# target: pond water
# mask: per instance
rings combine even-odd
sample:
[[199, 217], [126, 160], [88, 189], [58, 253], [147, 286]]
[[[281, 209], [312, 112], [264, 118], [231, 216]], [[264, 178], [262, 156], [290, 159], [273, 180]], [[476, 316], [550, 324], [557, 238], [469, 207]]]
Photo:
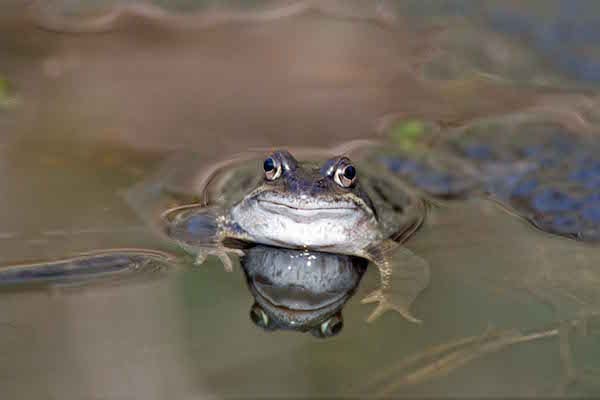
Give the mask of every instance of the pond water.
[[[599, 5], [592, 1], [514, 2], [457, 0], [444, 2], [266, 2], [215, 2], [185, 1], [165, 3], [54, 1], [33, 10], [9, 1], [0, 15], [0, 259], [5, 275], [11, 265], [65, 259], [86, 252], [113, 249], [152, 249], [161, 268], [140, 268], [144, 273], [87, 281], [5, 283], [0, 289], [0, 387], [5, 398], [173, 398], [372, 396], [390, 395], [412, 397], [599, 395], [600, 249], [596, 240], [581, 241], [541, 231], [497, 202], [523, 210], [490, 187], [497, 201], [483, 195], [435, 201], [425, 225], [405, 245], [430, 265], [431, 282], [411, 306], [421, 324], [411, 323], [393, 312], [371, 323], [364, 322], [374, 307], [358, 301], [378, 285], [377, 269], [368, 267], [356, 293], [343, 308], [344, 330], [334, 338], [320, 339], [306, 333], [259, 330], [248, 316], [254, 301], [238, 262], [228, 274], [215, 256], [193, 269], [190, 261], [166, 262], [162, 252], [180, 254], [176, 246], [162, 238], [152, 221], [159, 209], [130, 206], [131, 188], [168, 166], [172, 182], [189, 188], [217, 163], [249, 149], [300, 148], [323, 149], [365, 139], [386, 141], [393, 155], [420, 150], [422, 129], [441, 141], [482, 122], [532, 120], [561, 127], [594, 148], [598, 141], [597, 48]], [[504, 130], [477, 139], [502, 149]], [[192, 151], [194, 163], [179, 163], [181, 155]], [[589, 186], [585, 195], [598, 196], [598, 186]], [[487, 169], [485, 177], [507, 176]], [[561, 174], [546, 168], [548, 180]]]

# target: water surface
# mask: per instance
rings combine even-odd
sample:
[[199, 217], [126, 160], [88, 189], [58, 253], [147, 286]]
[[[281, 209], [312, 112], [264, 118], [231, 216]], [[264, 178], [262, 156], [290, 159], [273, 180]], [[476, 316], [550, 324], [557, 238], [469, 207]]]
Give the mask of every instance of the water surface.
[[[481, 117], [530, 112], [588, 135], [597, 134], [593, 40], [594, 35], [593, 2], [552, 2], [552, 6], [504, 6], [499, 2], [454, 1], [441, 6], [385, 2], [377, 9], [352, 3], [274, 14], [270, 1], [223, 9], [236, 12], [226, 24], [209, 5], [182, 2], [179, 6], [198, 13], [149, 21], [127, 16], [106, 33], [62, 34], [38, 28], [15, 3], [0, 21], [0, 79], [8, 83], [0, 97], [0, 261], [3, 265], [71, 256], [81, 252], [113, 248], [148, 248], [176, 253], [176, 249], [160, 237], [139, 210], [132, 210], [123, 194], [178, 152], [194, 149], [199, 171], [248, 148], [303, 145], [323, 148], [357, 139], [384, 138], [395, 121], [424, 120], [442, 135]], [[442, 374], [430, 374], [416, 384], [401, 383], [407, 372], [392, 365], [436, 345], [498, 329], [518, 329], [524, 332], [554, 332], [562, 321], [579, 320], [599, 310], [600, 248], [541, 232], [488, 199], [474, 199], [443, 203], [434, 209], [427, 225], [406, 246], [431, 264], [432, 282], [412, 308], [423, 323], [417, 326], [392, 313], [369, 325], [364, 322], [372, 308], [357, 301], [377, 285], [377, 271], [368, 269], [357, 293], [344, 309], [345, 329], [339, 336], [326, 341], [295, 332], [268, 333], [256, 328], [247, 317], [252, 301], [239, 266], [229, 275], [214, 258], [201, 267], [169, 273], [155, 279], [72, 286], [11, 287], [0, 292], [0, 387], [7, 398], [196, 398], [394, 394], [400, 396], [522, 396], [600, 393], [592, 370], [600, 368], [597, 337], [573, 331], [570, 339], [580, 380], [568, 386], [568, 370], [558, 334], [505, 347]], [[99, 12], [62, 1], [61, 8], [71, 17]], [[221, 19], [215, 24], [199, 23], [209, 11]], [[579, 51], [570, 42], [587, 44]]]

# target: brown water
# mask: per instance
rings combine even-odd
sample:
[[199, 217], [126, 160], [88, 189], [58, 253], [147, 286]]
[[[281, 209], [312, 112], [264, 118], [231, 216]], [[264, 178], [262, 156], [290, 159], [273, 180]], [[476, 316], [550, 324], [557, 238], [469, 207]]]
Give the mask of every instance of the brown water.
[[[299, 12], [267, 3], [200, 14], [145, 18], [125, 15], [103, 33], [65, 34], [37, 28], [15, 2], [0, 19], [0, 79], [9, 83], [0, 105], [0, 263], [66, 256], [84, 251], [116, 247], [146, 247], [161, 250], [170, 249], [126, 203], [121, 193], [151, 173], [174, 151], [193, 149], [206, 166], [252, 147], [337, 145], [353, 139], [381, 137], [392, 119], [420, 118], [444, 128], [462, 125], [476, 118], [528, 110], [592, 134], [597, 130], [595, 83], [578, 80], [553, 65], [525, 42], [491, 30], [482, 19], [439, 12], [434, 6], [400, 8], [389, 2], [379, 8], [331, 2]], [[363, 322], [372, 309], [357, 302], [376, 285], [376, 271], [370, 269], [357, 294], [344, 309], [345, 329], [339, 337], [324, 341], [293, 332], [265, 333], [251, 324], [247, 315], [252, 302], [239, 267], [230, 275], [213, 259], [200, 268], [145, 281], [34, 290], [4, 290], [0, 295], [0, 388], [5, 398], [177, 398], [354, 395], [392, 394], [410, 396], [521, 396], [600, 393], [594, 374], [584, 368], [600, 368], [597, 336], [571, 335], [580, 381], [567, 386], [568, 363], [555, 331], [557, 323], [599, 310], [600, 252], [596, 247], [540, 233], [488, 200], [441, 205], [408, 246], [432, 265], [432, 284], [418, 299], [412, 311], [425, 322], [416, 326], [391, 313], [370, 325]], [[488, 327], [550, 333], [548, 338], [507, 346], [439, 375], [431, 373], [414, 385], [401, 380], [407, 371], [393, 370], [379, 381], [375, 378], [400, 360], [441, 343], [484, 333]]]

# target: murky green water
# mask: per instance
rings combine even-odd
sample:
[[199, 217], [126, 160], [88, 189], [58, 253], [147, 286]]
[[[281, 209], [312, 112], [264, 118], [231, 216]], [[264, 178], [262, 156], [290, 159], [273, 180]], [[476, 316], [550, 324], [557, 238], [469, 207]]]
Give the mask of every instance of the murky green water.
[[[541, 13], [535, 1], [514, 9], [491, 2], [456, 2], [433, 4], [382, 2], [379, 8], [331, 3], [303, 12], [272, 13], [271, 2], [241, 8], [254, 13], [251, 21], [244, 20], [236, 7], [230, 22], [200, 27], [200, 19], [159, 18], [153, 23], [137, 17], [123, 18], [113, 31], [96, 34], [59, 34], [35, 28], [15, 2], [0, 21], [0, 76], [7, 89], [0, 88], [0, 260], [2, 264], [61, 257], [96, 249], [136, 247], [173, 251], [125, 201], [123, 192], [153, 172], [173, 153], [194, 149], [201, 169], [249, 148], [287, 145], [325, 147], [356, 139], [381, 137], [392, 120], [410, 118], [432, 122], [444, 130], [479, 118], [528, 110], [591, 135], [598, 134], [593, 49], [582, 37], [592, 36], [594, 2], [555, 2]], [[567, 381], [569, 366], [557, 329], [559, 321], [578, 320], [599, 311], [600, 248], [542, 233], [487, 199], [445, 203], [434, 209], [426, 225], [406, 246], [431, 263], [432, 282], [412, 308], [423, 324], [415, 325], [392, 313], [369, 325], [364, 322], [372, 308], [357, 301], [377, 286], [377, 271], [369, 269], [355, 297], [344, 308], [345, 328], [341, 335], [327, 341], [292, 332], [263, 333], [247, 317], [252, 301], [239, 266], [229, 275], [214, 258], [200, 267], [146, 278], [81, 286], [7, 288], [0, 293], [0, 388], [5, 398], [167, 398], [394, 395], [414, 397], [597, 395], [600, 348], [593, 318], [585, 336], [580, 321], [569, 337], [578, 381]], [[422, 371], [428, 360], [403, 370], [395, 364], [437, 345], [489, 332], [477, 342], [485, 345], [494, 329], [514, 329], [527, 333], [548, 333], [548, 337], [462, 353], [475, 358], [462, 364], [459, 356]], [[559, 42], [579, 38], [582, 48], [551, 46], [552, 36]], [[551, 29], [557, 20], [568, 24], [571, 34], [563, 37]], [[61, 2], [67, 11], [79, 12], [81, 4]], [[198, 8], [196, 4], [181, 2], [181, 8]]]

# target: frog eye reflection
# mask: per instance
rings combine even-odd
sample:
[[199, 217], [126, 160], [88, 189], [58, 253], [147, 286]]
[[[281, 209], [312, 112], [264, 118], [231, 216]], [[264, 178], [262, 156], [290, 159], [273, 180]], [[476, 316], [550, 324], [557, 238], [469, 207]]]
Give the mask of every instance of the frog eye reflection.
[[282, 169], [281, 163], [274, 158], [270, 157], [265, 159], [263, 165], [264, 170], [266, 179], [271, 181], [277, 179], [281, 175]]
[[321, 338], [325, 338], [335, 336], [340, 333], [343, 327], [343, 321], [342, 316], [340, 312], [339, 312], [333, 316], [312, 331], [310, 332], [315, 336]]
[[250, 318], [253, 322], [255, 324], [260, 327], [264, 329], [269, 329], [270, 325], [269, 324], [270, 321], [268, 315], [264, 312], [262, 308], [255, 303], [250, 310]]
[[354, 184], [357, 175], [355, 167], [350, 164], [342, 164], [336, 171], [334, 177], [335, 182], [340, 186], [346, 188], [350, 187]]

